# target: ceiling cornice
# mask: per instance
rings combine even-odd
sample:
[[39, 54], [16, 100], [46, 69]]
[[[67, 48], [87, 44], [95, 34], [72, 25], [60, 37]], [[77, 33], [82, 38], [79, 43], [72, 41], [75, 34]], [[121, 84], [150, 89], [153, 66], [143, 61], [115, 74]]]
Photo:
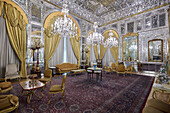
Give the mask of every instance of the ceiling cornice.
[[147, 10], [145, 10], [141, 12], [135, 14], [125, 17], [112, 21], [102, 25], [99, 25], [99, 27], [101, 27], [114, 23], [119, 21], [125, 19], [138, 15], [149, 11], [163, 7], [169, 5], [169, 3], [167, 3], [153, 8], [151, 8]]
[[[94, 22], [88, 20], [78, 15], [77, 15], [74, 13], [70, 11], [69, 12], [69, 13], [79, 18], [88, 22], [92, 24], [94, 24]], [[52, 5], [57, 7], [57, 8], [61, 9], [63, 8], [47, 0], [43, 0], [46, 2]]]

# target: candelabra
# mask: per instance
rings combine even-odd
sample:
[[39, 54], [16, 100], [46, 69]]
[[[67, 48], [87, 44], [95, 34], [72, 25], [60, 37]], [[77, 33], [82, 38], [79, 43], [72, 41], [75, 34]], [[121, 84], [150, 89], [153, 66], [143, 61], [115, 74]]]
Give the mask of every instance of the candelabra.
[[[33, 40], [30, 47], [29, 48], [33, 50], [33, 63], [31, 71], [31, 74], [35, 74], [35, 72], [38, 76], [39, 78], [41, 75], [41, 73], [39, 65], [39, 49], [44, 47], [45, 46], [41, 43], [40, 39], [35, 39], [37, 38], [33, 39]], [[34, 53], [36, 49], [37, 51], [37, 64], [35, 69], [35, 60]]]

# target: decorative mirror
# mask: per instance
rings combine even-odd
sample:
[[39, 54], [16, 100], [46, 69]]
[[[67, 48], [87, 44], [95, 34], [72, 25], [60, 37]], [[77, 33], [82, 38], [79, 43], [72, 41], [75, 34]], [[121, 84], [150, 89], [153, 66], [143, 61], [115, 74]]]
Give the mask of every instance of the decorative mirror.
[[136, 33], [132, 33], [130, 32], [128, 33], [122, 37], [122, 47], [123, 45], [122, 49], [123, 47], [122, 53], [123, 51], [123, 61], [134, 61], [138, 60], [138, 52], [139, 54], [138, 50], [139, 52], [138, 47], [138, 34]]
[[163, 40], [161, 39], [154, 39], [149, 41], [148, 42], [148, 61], [155, 62], [163, 62]]

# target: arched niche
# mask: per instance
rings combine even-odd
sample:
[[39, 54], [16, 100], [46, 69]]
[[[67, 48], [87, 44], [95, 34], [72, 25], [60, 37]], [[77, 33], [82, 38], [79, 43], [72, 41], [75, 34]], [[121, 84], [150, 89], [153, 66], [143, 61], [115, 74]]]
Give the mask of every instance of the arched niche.
[[[46, 28], [50, 26], [51, 26], [52, 22], [53, 24], [54, 22], [58, 16], [63, 16], [65, 15], [60, 12], [62, 11], [57, 11], [52, 13], [48, 16], [47, 17], [45, 20], [44, 24], [44, 28]], [[81, 35], [80, 28], [77, 22], [71, 15], [67, 15], [68, 18], [72, 19], [75, 24], [76, 24], [78, 36], [80, 40]]]
[[104, 41], [109, 37], [109, 34], [110, 30], [112, 31], [114, 35], [114, 37], [116, 37], [118, 41], [119, 37], [118, 33], [114, 30], [110, 29], [109, 30], [108, 30], [104, 32], [103, 31]]

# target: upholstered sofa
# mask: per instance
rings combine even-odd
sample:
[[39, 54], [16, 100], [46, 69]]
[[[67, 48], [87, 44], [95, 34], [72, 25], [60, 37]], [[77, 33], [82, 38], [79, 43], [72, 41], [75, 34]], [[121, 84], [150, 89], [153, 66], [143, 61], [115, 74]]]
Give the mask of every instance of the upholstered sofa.
[[71, 70], [75, 70], [78, 69], [78, 65], [76, 64], [67, 63], [63, 63], [61, 64], [57, 64], [56, 67], [56, 72], [61, 74], [62, 73], [71, 72]]

